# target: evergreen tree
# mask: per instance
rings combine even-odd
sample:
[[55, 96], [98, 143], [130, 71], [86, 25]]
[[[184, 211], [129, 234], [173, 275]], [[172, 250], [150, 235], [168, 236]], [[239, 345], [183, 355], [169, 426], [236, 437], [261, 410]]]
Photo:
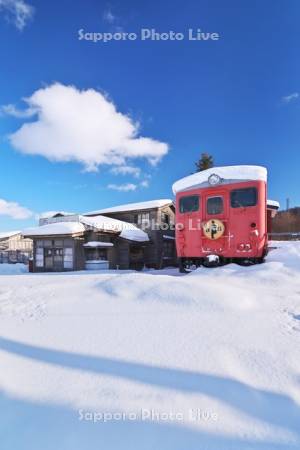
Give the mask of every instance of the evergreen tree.
[[214, 166], [213, 156], [208, 154], [209, 153], [203, 153], [202, 152], [201, 157], [195, 164], [196, 168], [196, 172], [199, 172], [210, 168]]

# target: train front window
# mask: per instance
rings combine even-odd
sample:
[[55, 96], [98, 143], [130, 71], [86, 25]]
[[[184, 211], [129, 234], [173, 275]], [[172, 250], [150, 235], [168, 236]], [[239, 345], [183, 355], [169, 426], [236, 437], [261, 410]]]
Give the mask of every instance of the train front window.
[[193, 196], [187, 196], [180, 198], [179, 203], [179, 207], [180, 213], [188, 213], [195, 212], [199, 210], [199, 196], [195, 195], [191, 195]]
[[257, 189], [253, 187], [249, 188], [239, 189], [231, 191], [231, 207], [233, 208], [246, 207], [255, 206], [257, 203]]
[[221, 197], [212, 197], [207, 199], [207, 214], [211, 215], [215, 215], [222, 214], [223, 212], [223, 198]]

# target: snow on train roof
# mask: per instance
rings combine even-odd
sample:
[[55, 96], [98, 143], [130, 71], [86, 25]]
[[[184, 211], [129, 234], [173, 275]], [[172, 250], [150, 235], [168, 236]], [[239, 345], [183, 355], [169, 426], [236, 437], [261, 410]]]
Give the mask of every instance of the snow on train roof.
[[179, 192], [189, 190], [199, 186], [203, 187], [209, 185], [208, 180], [209, 176], [215, 174], [221, 178], [223, 182], [231, 182], [237, 180], [241, 181], [242, 180], [258, 180], [267, 181], [267, 169], [261, 166], [242, 165], [240, 166], [234, 166], [214, 167], [191, 175], [181, 179], [177, 181], [173, 184], [173, 193], [175, 194]]

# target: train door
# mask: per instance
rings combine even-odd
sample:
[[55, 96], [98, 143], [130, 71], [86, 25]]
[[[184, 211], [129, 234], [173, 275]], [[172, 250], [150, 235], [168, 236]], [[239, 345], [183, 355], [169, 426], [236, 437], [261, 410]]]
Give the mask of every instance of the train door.
[[207, 193], [203, 196], [202, 213], [203, 218], [202, 233], [202, 251], [209, 254], [211, 252], [220, 255], [228, 249], [229, 243], [228, 221], [229, 215], [227, 196], [225, 191], [221, 191], [217, 193]]
[[[178, 209], [177, 222], [176, 237], [177, 253], [182, 256], [198, 256], [201, 248], [201, 211], [202, 199], [198, 193], [188, 193], [183, 195], [179, 198]], [[181, 225], [183, 228], [183, 233], [180, 229]]]

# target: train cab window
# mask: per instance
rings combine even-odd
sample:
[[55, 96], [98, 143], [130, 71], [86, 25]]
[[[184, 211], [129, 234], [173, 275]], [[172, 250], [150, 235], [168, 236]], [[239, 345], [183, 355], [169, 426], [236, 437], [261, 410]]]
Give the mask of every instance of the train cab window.
[[211, 215], [215, 215], [222, 214], [223, 212], [223, 198], [221, 197], [212, 197], [207, 199], [207, 214]]
[[179, 203], [179, 207], [180, 213], [186, 213], [195, 212], [199, 210], [199, 196], [197, 195], [190, 195], [192, 196], [187, 196], [180, 198]]
[[257, 203], [257, 189], [253, 187], [254, 188], [247, 188], [239, 189], [231, 191], [231, 207], [233, 208], [246, 207], [255, 206]]

